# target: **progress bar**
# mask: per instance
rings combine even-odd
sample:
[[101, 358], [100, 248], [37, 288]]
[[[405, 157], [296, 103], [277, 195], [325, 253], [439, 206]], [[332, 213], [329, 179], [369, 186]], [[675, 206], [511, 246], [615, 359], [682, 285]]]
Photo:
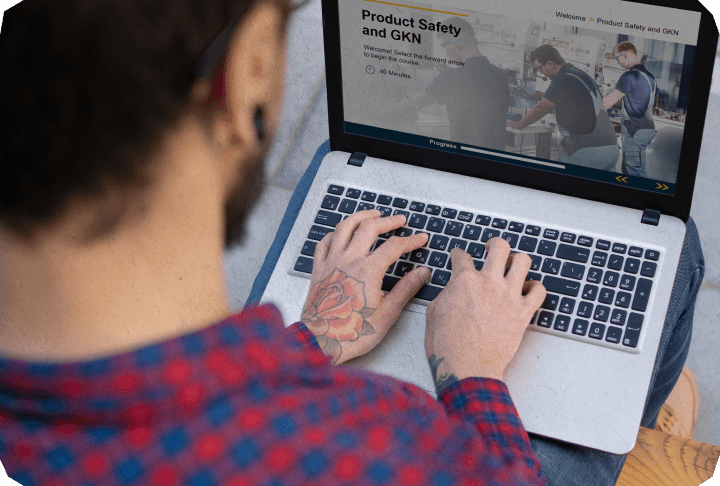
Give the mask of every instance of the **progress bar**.
[[507, 158], [516, 160], [528, 163], [531, 163], [548, 166], [561, 169], [566, 169], [565, 165], [558, 164], [547, 162], [534, 160], [515, 156], [502, 154], [502, 155], [497, 153], [471, 147], [461, 146], [460, 148], [463, 150], [494, 156], [502, 156], [503, 158]]

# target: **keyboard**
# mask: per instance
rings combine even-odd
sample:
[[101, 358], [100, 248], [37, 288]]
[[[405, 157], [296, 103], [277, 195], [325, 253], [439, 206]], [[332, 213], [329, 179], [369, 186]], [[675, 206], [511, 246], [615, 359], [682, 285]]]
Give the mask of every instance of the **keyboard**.
[[508, 242], [513, 252], [525, 252], [532, 258], [532, 265], [525, 280], [541, 280], [547, 291], [547, 297], [527, 328], [532, 330], [633, 353], [639, 352], [638, 344], [661, 252], [654, 248], [645, 248], [553, 227], [532, 225], [479, 212], [465, 211], [405, 198], [401, 195], [383, 194], [329, 183], [293, 269], [300, 275], [310, 278], [316, 244], [341, 221], [357, 211], [378, 209], [384, 217], [403, 213], [408, 220], [405, 226], [379, 236], [371, 252], [393, 235], [406, 236], [421, 232], [431, 235], [424, 247], [404, 254], [388, 268], [381, 288], [388, 292], [407, 273], [420, 264], [433, 270], [431, 280], [414, 296], [423, 303], [431, 302], [448, 283], [453, 273], [449, 251], [457, 246], [471, 255], [477, 270], [482, 269], [486, 254], [485, 244], [491, 238], [500, 236]]

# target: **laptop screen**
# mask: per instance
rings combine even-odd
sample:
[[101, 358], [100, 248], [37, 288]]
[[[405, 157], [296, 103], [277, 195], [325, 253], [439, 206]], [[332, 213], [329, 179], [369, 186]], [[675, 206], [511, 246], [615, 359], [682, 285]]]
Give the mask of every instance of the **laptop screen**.
[[626, 2], [494, 0], [490, 1], [454, 0], [425, 3], [366, 0], [344, 0], [339, 3], [340, 40], [345, 133], [476, 157], [478, 165], [489, 159], [507, 164], [507, 170], [523, 166], [670, 195], [674, 194], [690, 94], [690, 81], [701, 16], [699, 12]]

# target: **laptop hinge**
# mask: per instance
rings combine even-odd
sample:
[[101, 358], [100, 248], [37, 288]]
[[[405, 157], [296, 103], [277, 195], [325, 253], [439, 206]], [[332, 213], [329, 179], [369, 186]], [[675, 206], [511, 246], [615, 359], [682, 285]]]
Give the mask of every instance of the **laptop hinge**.
[[643, 213], [641, 223], [651, 225], [658, 226], [661, 214], [659, 211], [649, 209], [645, 209]]
[[358, 152], [354, 152], [350, 157], [347, 163], [349, 165], [357, 166], [358, 167], [362, 167], [366, 157], [367, 157], [367, 154]]

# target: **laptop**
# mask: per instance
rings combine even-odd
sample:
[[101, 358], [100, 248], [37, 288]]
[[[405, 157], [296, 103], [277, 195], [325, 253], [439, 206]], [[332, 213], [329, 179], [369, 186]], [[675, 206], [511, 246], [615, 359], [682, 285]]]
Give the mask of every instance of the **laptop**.
[[[429, 244], [392, 264], [382, 283], [386, 292], [408, 271], [420, 264], [433, 269], [433, 279], [409, 302], [382, 343], [367, 355], [346, 363], [409, 382], [437, 396], [423, 346], [426, 306], [452, 278], [449, 250], [459, 246], [472, 255], [478, 269], [486, 258], [485, 243], [493, 236], [504, 237], [515, 251], [528, 253], [534, 261], [527, 278], [542, 281], [549, 295], [528, 326], [518, 352], [507, 369], [506, 383], [527, 432], [616, 454], [629, 453], [636, 441], [690, 211], [718, 35], [712, 16], [698, 1], [658, 0], [654, 4], [622, 1], [437, 0], [433, 3], [369, 0], [322, 0], [330, 138], [330, 150], [320, 164], [260, 299], [277, 305], [288, 324], [298, 320], [308, 293], [315, 245], [343, 219], [360, 210], [378, 208], [384, 216], [403, 212], [408, 223], [394, 234], [430, 233]], [[650, 112], [657, 133], [646, 150], [646, 176], [624, 174], [621, 148], [607, 169], [561, 158], [563, 138], [559, 107], [523, 129], [509, 128], [505, 120], [523, 120], [553, 82], [531, 60], [531, 51], [546, 44], [554, 47], [564, 60], [585, 73], [604, 97], [610, 94], [625, 71], [612, 50], [621, 41], [631, 41], [639, 59], [656, 80]], [[495, 87], [475, 94], [445, 81], [467, 75], [484, 78]], [[484, 120], [494, 115], [462, 112], [484, 109], [498, 100], [500, 92], [509, 100], [500, 104], [502, 131]], [[408, 103], [435, 89], [444, 82], [445, 102]], [[475, 42], [481, 57], [461, 55], [453, 42]], [[606, 110], [621, 145], [622, 110]], [[391, 235], [380, 235], [373, 249]]]

